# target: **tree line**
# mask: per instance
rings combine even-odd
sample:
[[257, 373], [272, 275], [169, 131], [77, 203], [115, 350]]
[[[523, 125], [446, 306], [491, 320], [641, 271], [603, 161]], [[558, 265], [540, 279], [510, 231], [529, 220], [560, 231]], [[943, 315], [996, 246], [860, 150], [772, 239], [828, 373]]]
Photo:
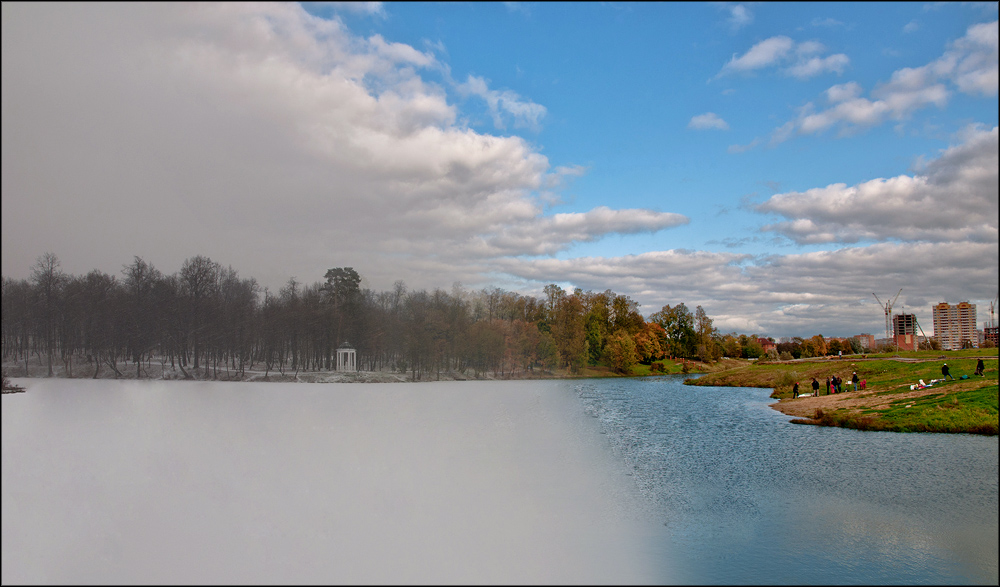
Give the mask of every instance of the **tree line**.
[[493, 287], [471, 292], [456, 284], [451, 290], [410, 290], [399, 280], [389, 292], [361, 287], [362, 277], [351, 267], [331, 268], [322, 280], [307, 286], [291, 279], [276, 293], [202, 255], [186, 259], [178, 272], [166, 275], [138, 256], [116, 276], [95, 270], [79, 277], [63, 273], [56, 255], [45, 253], [32, 268], [30, 279], [2, 279], [2, 353], [5, 362], [27, 362], [33, 356], [46, 363], [51, 376], [54, 361], [62, 361], [68, 376], [109, 372], [118, 378], [126, 367], [142, 378], [153, 361], [181, 370], [186, 377], [242, 376], [247, 370], [287, 372], [334, 370], [338, 346], [347, 343], [355, 347], [360, 370], [407, 372], [415, 380], [451, 372], [513, 376], [540, 369], [565, 369], [574, 374], [586, 366], [603, 366], [627, 375], [638, 362], [649, 364], [667, 357], [712, 361], [724, 356], [760, 357], [756, 336], [720, 334], [700, 305], [692, 312], [682, 303], [666, 306], [644, 319], [635, 300], [612, 291], [566, 291], [554, 283], [544, 287], [544, 297], [537, 298]]

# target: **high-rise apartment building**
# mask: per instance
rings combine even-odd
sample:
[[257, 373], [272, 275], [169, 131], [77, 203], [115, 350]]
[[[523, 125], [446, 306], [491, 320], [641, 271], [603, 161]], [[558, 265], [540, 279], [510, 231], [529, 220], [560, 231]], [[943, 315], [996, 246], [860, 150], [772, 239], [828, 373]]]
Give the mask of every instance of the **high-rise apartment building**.
[[954, 305], [943, 302], [933, 307], [934, 336], [940, 344], [942, 350], [955, 350], [962, 349], [965, 344], [978, 346], [978, 335], [976, 329], [976, 305], [964, 302]]
[[915, 314], [898, 314], [893, 317], [893, 344], [900, 350], [917, 350], [917, 340], [916, 333], [917, 323]]

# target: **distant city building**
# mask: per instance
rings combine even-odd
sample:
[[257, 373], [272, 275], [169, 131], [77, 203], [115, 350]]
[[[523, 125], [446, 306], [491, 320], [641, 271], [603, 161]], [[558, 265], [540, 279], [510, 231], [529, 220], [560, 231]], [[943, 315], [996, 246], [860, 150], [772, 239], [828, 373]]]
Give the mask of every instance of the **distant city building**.
[[998, 343], [998, 327], [994, 326], [995, 327], [984, 327], [983, 331], [984, 339], [988, 341], [992, 341], [994, 347], [1000, 346], [1000, 343]]
[[972, 346], [978, 346], [978, 336], [976, 332], [976, 305], [966, 302], [962, 302], [956, 305], [950, 305], [945, 301], [933, 307], [934, 336], [940, 344], [942, 350], [961, 350], [965, 345]]
[[863, 333], [853, 337], [859, 342], [859, 344], [863, 350], [873, 350], [875, 347], [875, 337], [871, 334]]
[[917, 322], [915, 314], [898, 314], [893, 317], [893, 345], [900, 350], [917, 350], [918, 346], [916, 335]]
[[760, 344], [764, 351], [766, 353], [773, 349], [776, 349], [776, 344], [768, 338], [758, 337], [757, 340], [758, 344]]

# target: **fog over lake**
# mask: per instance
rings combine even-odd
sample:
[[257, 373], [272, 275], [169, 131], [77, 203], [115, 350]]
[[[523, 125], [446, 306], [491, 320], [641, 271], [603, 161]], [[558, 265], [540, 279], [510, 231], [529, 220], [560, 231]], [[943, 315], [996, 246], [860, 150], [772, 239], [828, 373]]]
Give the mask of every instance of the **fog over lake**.
[[28, 393], [2, 396], [2, 583], [164, 583], [603, 582], [626, 583], [661, 581], [642, 546], [644, 503], [594, 421], [584, 414], [568, 382], [483, 382], [403, 384], [279, 384], [15, 379]]
[[872, 432], [789, 424], [790, 417], [773, 410], [767, 389], [686, 386], [683, 375], [641, 378], [352, 384], [14, 379], [28, 392], [2, 396], [2, 583], [188, 583], [404, 583], [901, 584], [997, 584], [998, 445], [996, 436]]

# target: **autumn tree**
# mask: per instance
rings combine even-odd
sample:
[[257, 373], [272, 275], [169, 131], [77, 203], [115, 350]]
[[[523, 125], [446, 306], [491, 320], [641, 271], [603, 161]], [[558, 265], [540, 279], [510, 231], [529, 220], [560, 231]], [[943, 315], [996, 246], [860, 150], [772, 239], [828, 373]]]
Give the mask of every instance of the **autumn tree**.
[[573, 372], [578, 372], [586, 362], [587, 356], [587, 343], [585, 335], [583, 317], [583, 307], [578, 295], [563, 296], [556, 307], [552, 328], [552, 335], [557, 347], [561, 364]]
[[610, 366], [614, 372], [624, 374], [631, 374], [634, 366], [638, 361], [638, 355], [636, 351], [636, 344], [628, 332], [623, 329], [619, 329], [612, 334], [608, 339], [606, 347], [606, 352], [609, 359]]
[[660, 311], [650, 315], [650, 320], [659, 324], [667, 334], [668, 348], [664, 349], [670, 356], [693, 357], [696, 349], [696, 335], [693, 318], [685, 304], [681, 303], [673, 307], [665, 304]]

